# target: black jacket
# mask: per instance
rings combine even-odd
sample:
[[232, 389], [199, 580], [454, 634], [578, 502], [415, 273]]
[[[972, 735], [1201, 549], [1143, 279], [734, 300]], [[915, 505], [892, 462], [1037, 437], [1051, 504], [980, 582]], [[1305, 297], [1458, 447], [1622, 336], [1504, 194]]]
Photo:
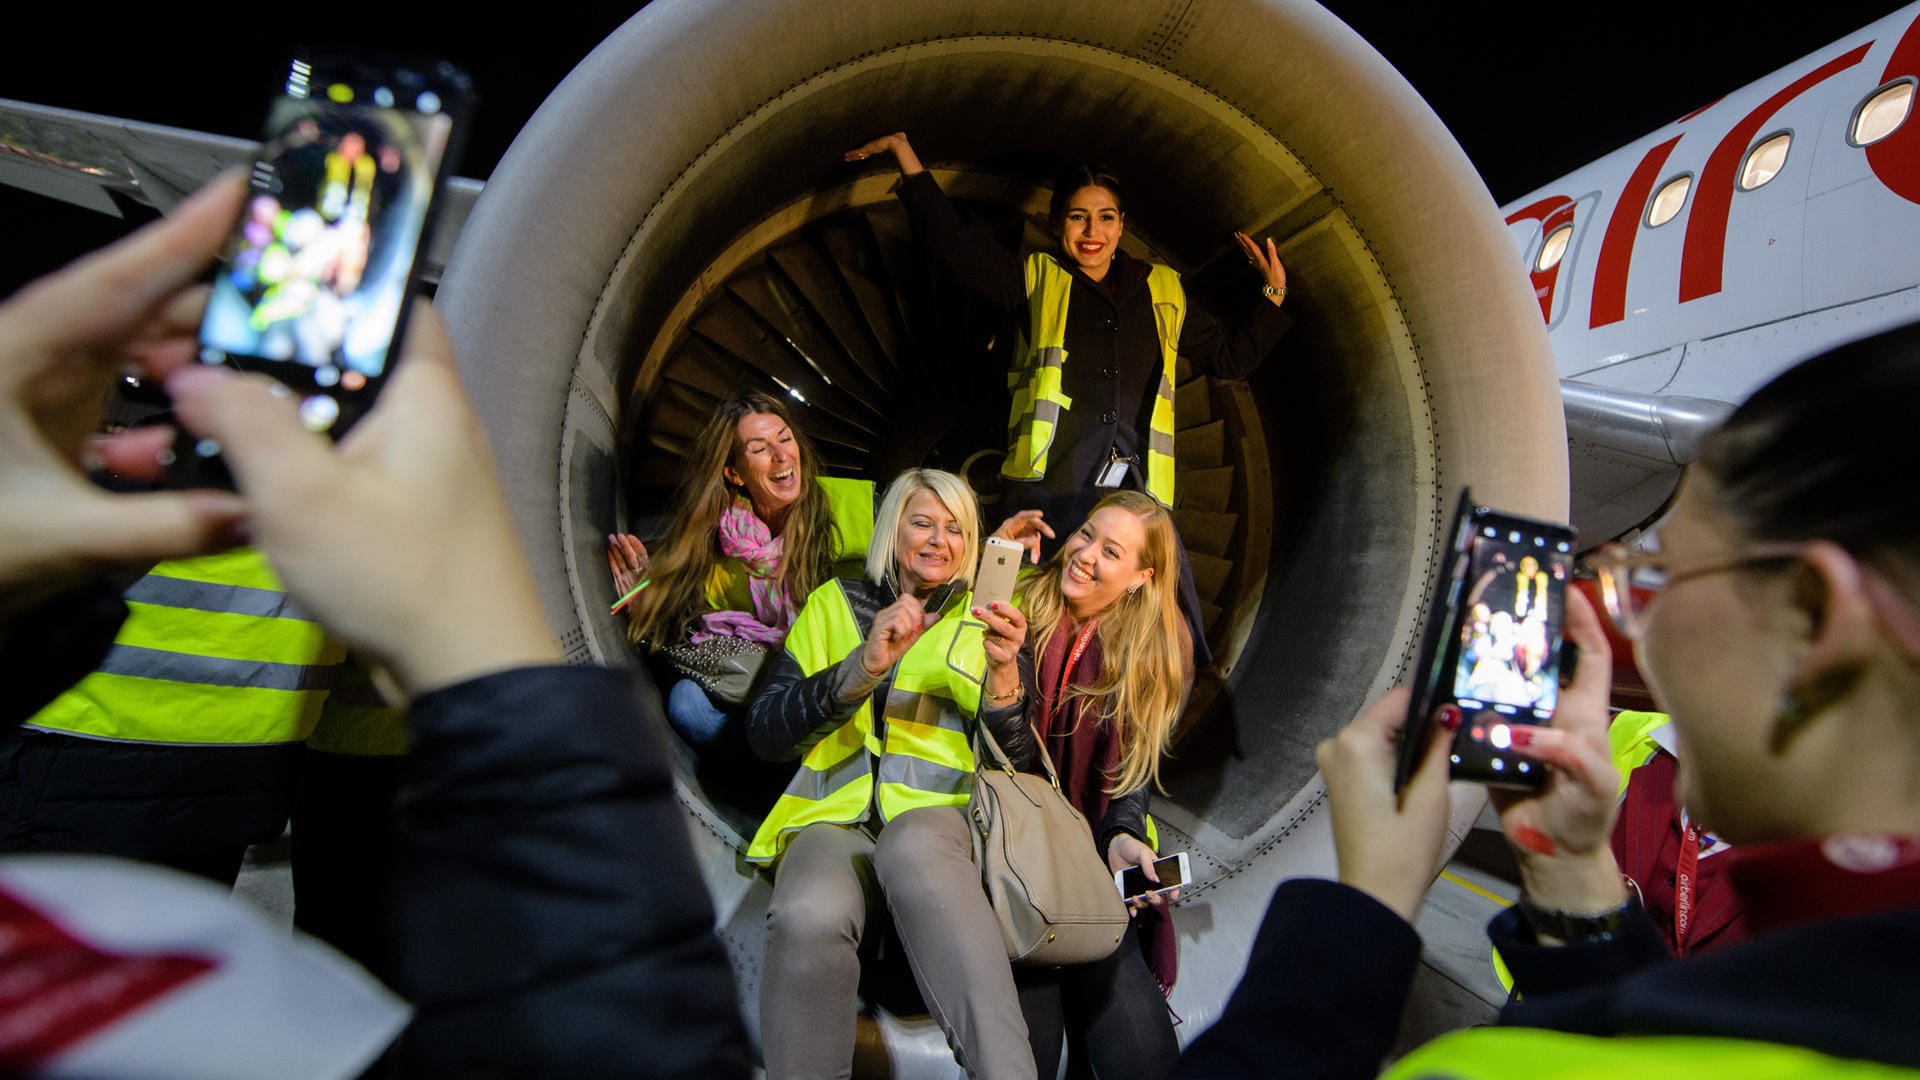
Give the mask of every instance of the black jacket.
[[[1066, 259], [1058, 260], [1074, 281], [1068, 305], [1063, 391], [1074, 403], [1063, 412], [1040, 492], [1009, 491], [1024, 509], [1029, 502], [1072, 526], [1079, 518], [1066, 509], [1073, 495], [1090, 490], [1111, 449], [1123, 456], [1141, 455], [1162, 368], [1158, 326], [1147, 289], [1148, 265], [1118, 251], [1105, 281], [1096, 283]], [[994, 316], [1025, 326], [1027, 301], [1023, 257], [1001, 245], [989, 230], [965, 221], [928, 172], [905, 179], [897, 189], [916, 235], [922, 239], [933, 261], [955, 284], [984, 303]], [[1245, 378], [1264, 360], [1291, 324], [1290, 317], [1258, 296], [1258, 282], [1248, 280], [1246, 309], [1232, 320], [1221, 321], [1189, 296], [1178, 349], [1198, 373], [1231, 379]]]
[[750, 1065], [727, 955], [718, 940], [656, 722], [643, 719], [628, 675], [592, 666], [555, 666], [486, 676], [421, 697], [411, 711], [412, 744], [397, 818], [397, 878], [390, 925], [396, 988], [418, 1011], [401, 1044], [409, 1076], [748, 1076]]
[[[1611, 942], [1577, 947], [1541, 947], [1514, 909], [1494, 918], [1488, 932], [1514, 976], [1519, 999], [1503, 1010], [1499, 1023], [1597, 1035], [1691, 1035], [1767, 1041], [1920, 1069], [1920, 978], [1920, 908], [1829, 920], [1764, 934], [1711, 953], [1676, 961], [1667, 956], [1657, 930], [1643, 917]], [[1419, 954], [1419, 937], [1408, 923], [1362, 891], [1321, 879], [1282, 883], [1270, 904], [1241, 982], [1214, 1026], [1197, 1037], [1180, 1063], [1183, 1077], [1373, 1077], [1393, 1040]]]
[[[775, 649], [768, 662], [769, 667], [749, 711], [746, 736], [755, 753], [767, 761], [795, 760], [850, 719], [859, 703], [843, 704], [838, 699], [840, 686], [866, 681], [855, 653], [809, 677], [786, 649]], [[1003, 707], [983, 709], [979, 717], [1017, 769], [1031, 769], [1035, 744], [1030, 709], [1031, 696], [1024, 693], [1021, 700]], [[877, 613], [897, 598], [891, 588], [862, 579], [841, 578], [839, 582], [862, 638], [869, 632]], [[868, 694], [878, 724], [893, 676], [889, 671]], [[1031, 655], [1023, 649], [1020, 659], [1023, 687], [1030, 685]]]

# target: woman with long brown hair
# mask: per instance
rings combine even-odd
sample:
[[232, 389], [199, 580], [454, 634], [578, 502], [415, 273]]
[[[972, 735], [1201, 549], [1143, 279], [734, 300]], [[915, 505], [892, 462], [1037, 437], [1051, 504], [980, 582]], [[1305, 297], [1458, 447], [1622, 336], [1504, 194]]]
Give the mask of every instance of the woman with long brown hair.
[[708, 745], [744, 711], [744, 702], [714, 696], [715, 674], [724, 658], [762, 654], [780, 645], [804, 597], [833, 575], [836, 559], [863, 552], [872, 529], [872, 483], [821, 477], [813, 447], [781, 401], [762, 393], [747, 393], [722, 402], [696, 437], [675, 500], [673, 517], [654, 558], [635, 535], [609, 535], [609, 561], [619, 595], [627, 598], [628, 636], [633, 645], [659, 651], [682, 676], [667, 691], [668, 720], [691, 744]]
[[[1115, 872], [1137, 865], [1155, 882], [1146, 807], [1192, 678], [1191, 642], [1178, 603], [1178, 538], [1167, 510], [1145, 493], [1122, 490], [1105, 496], [1045, 567], [1024, 581], [1015, 599], [1026, 615], [1034, 659], [1029, 696], [1034, 700], [1045, 748], [1057, 767], [1062, 790], [1094, 829], [1091, 838]], [[1071, 1048], [1100, 1077], [1160, 1077], [1172, 1074], [1178, 1050], [1163, 997], [1173, 978], [1173, 939], [1164, 896], [1135, 904], [1139, 918], [1115, 953], [1103, 961], [1057, 969], [1021, 969], [1021, 999], [1040, 1076], [1055, 1075], [1064, 1032]]]

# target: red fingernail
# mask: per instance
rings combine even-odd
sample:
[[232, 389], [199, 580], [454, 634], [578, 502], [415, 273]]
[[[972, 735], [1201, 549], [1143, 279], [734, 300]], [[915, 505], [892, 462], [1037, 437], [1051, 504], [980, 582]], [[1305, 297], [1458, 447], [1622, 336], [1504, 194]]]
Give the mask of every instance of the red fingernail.
[[1456, 731], [1463, 721], [1463, 714], [1461, 709], [1456, 705], [1449, 704], [1441, 708], [1440, 712], [1439, 721], [1443, 728], [1450, 732]]
[[985, 613], [978, 607], [972, 609], [972, 614], [977, 617], [981, 617]]
[[1509, 834], [1514, 843], [1527, 850], [1539, 855], [1550, 856], [1557, 854], [1557, 847], [1551, 839], [1540, 831], [1525, 825], [1515, 825]]
[[1534, 730], [1531, 726], [1523, 725], [1515, 725], [1510, 728], [1511, 746], [1516, 749], [1527, 748], [1534, 739]]

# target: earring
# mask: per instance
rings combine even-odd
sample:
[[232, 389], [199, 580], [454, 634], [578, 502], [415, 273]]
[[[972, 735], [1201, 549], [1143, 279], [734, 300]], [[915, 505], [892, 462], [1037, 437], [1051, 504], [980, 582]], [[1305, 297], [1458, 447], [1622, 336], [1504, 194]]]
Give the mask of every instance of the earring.
[[1125, 590], [1128, 598], [1132, 599], [1136, 597], [1140, 589], [1141, 585], [1137, 584], [1130, 587]]
[[1776, 722], [1786, 726], [1798, 726], [1804, 719], [1802, 707], [1791, 690], [1783, 690], [1780, 696], [1780, 700], [1776, 711]]
[[1772, 748], [1777, 751], [1786, 747], [1807, 719], [1803, 706], [1789, 689], [1781, 693], [1776, 710], [1771, 736]]

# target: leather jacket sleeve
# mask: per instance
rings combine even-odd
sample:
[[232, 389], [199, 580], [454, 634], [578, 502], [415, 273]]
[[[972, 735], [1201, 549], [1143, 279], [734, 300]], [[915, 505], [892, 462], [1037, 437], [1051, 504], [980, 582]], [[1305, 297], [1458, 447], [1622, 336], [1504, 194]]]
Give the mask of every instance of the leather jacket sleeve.
[[[1039, 717], [1033, 660], [1030, 648], [1022, 647], [1017, 659], [1021, 683], [1021, 694], [1019, 700], [1000, 707], [990, 707], [983, 695], [979, 720], [992, 735], [1016, 771], [1040, 772], [1037, 751], [1036, 725]], [[991, 762], [991, 753], [983, 748], [982, 760]]]
[[1145, 821], [1148, 811], [1150, 799], [1150, 786], [1143, 786], [1136, 791], [1111, 799], [1101, 827], [1099, 848], [1102, 858], [1106, 858], [1109, 847], [1114, 837], [1123, 832], [1133, 835], [1144, 843], [1148, 841]]
[[[808, 677], [793, 657], [783, 648], [770, 653], [767, 672], [748, 712], [746, 731], [749, 744], [756, 755], [767, 761], [790, 761], [800, 759], [813, 746], [845, 722], [874, 688], [849, 703], [841, 701], [848, 688], [870, 681], [864, 672], [858, 670], [857, 650], [838, 663]], [[890, 682], [890, 675], [872, 683], [873, 688], [883, 687]]]

